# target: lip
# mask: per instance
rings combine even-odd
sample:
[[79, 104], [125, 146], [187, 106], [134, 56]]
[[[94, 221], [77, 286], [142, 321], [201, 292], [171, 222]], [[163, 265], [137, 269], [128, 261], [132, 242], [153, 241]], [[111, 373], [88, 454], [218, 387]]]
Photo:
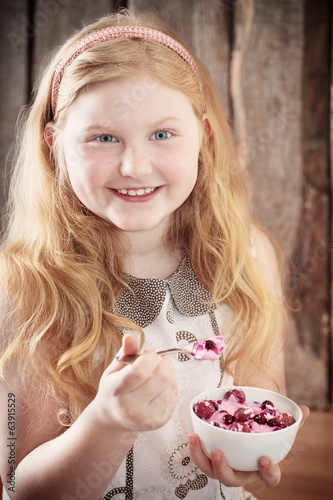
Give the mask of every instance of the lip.
[[[116, 197], [124, 201], [131, 203], [135, 203], [146, 202], [150, 200], [156, 196], [158, 192], [159, 193], [163, 186], [159, 186], [152, 192], [144, 195], [138, 196], [130, 196], [125, 194], [119, 193], [116, 189], [112, 188], [108, 188]], [[147, 189], [145, 188], [123, 188], [129, 191], [130, 190]]]

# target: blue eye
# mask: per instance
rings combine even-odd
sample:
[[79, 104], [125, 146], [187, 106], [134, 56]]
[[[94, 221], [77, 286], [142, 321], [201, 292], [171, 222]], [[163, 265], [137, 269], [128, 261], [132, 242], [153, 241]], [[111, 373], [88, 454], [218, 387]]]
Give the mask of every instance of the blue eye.
[[98, 137], [97, 136], [97, 140], [101, 142], [117, 142], [117, 139], [111, 135], [108, 134], [104, 134]]
[[170, 137], [171, 137], [172, 134], [170, 132], [164, 131], [160, 130], [162, 131], [155, 132], [151, 137], [152, 140], [164, 140]]

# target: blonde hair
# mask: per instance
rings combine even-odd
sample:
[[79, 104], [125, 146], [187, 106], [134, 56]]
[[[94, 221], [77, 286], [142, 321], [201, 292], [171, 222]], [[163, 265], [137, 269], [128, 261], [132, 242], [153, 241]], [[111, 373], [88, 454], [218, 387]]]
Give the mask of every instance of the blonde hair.
[[[154, 41], [120, 38], [104, 42], [85, 51], [66, 68], [59, 92], [56, 116], [52, 117], [50, 100], [51, 84], [56, 66], [70, 47], [89, 33], [108, 26], [133, 24], [157, 29], [179, 40], [176, 34], [158, 21], [140, 15], [132, 16], [128, 11], [105, 17], [74, 34], [57, 53], [42, 76], [33, 103], [26, 111], [18, 138], [18, 152], [10, 190], [7, 226], [2, 245], [0, 259], [2, 299], [7, 306], [6, 335], [0, 366], [0, 376], [5, 377], [7, 363], [16, 358], [26, 369], [22, 376], [23, 382], [31, 371], [43, 379], [47, 390], [63, 403], [62, 421], [70, 425], [95, 396], [101, 374], [113, 358], [121, 343], [121, 327], [131, 328], [144, 335], [137, 326], [117, 315], [116, 300], [125, 285], [123, 263], [121, 257], [124, 244], [116, 230], [105, 231], [105, 223], [81, 204], [71, 188], [61, 151], [61, 134], [68, 110], [78, 94], [91, 83], [124, 77], [144, 71], [188, 96], [198, 117], [202, 118], [202, 98], [197, 79], [185, 61], [171, 50]], [[199, 158], [199, 172], [196, 186], [188, 199], [172, 216], [168, 237], [189, 254], [195, 274], [212, 295], [212, 301], [227, 303], [235, 313], [230, 338], [225, 370], [232, 371], [233, 362], [242, 359], [244, 368], [258, 352], [265, 356], [274, 343], [279, 344], [281, 303], [273, 299], [262, 279], [251, 254], [249, 228], [252, 219], [246, 172], [238, 163], [229, 125], [204, 66], [197, 62], [203, 84], [206, 112], [211, 131], [205, 134]], [[44, 126], [55, 117], [55, 146], [51, 152], [44, 139]]]

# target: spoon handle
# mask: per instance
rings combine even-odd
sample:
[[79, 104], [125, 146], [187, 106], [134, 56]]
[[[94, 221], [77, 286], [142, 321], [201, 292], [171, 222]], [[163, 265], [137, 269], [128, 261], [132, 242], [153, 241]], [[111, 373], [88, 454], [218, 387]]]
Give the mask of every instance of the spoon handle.
[[[135, 355], [116, 356], [116, 360], [119, 362], [121, 362], [127, 364], [132, 364], [137, 358], [141, 356], [141, 354], [133, 354]], [[171, 348], [165, 350], [157, 351], [156, 350], [157, 354], [162, 355], [172, 352], [183, 352], [182, 349], [178, 348]]]

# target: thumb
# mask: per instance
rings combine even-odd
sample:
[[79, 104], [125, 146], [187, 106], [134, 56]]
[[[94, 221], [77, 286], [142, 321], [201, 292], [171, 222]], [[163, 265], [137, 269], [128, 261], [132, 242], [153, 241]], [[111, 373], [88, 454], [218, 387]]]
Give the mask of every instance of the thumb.
[[128, 355], [137, 354], [138, 350], [137, 340], [136, 339], [133, 335], [129, 334], [125, 334], [123, 337], [122, 346], [118, 354], [121, 355]]
[[[122, 345], [116, 356], [120, 355], [121, 356], [128, 355], [137, 354], [138, 350], [137, 340], [133, 335], [129, 334], [124, 334], [122, 341]], [[126, 365], [122, 363], [119, 363], [115, 357], [106, 370], [104, 374], [112, 373], [123, 369]]]

